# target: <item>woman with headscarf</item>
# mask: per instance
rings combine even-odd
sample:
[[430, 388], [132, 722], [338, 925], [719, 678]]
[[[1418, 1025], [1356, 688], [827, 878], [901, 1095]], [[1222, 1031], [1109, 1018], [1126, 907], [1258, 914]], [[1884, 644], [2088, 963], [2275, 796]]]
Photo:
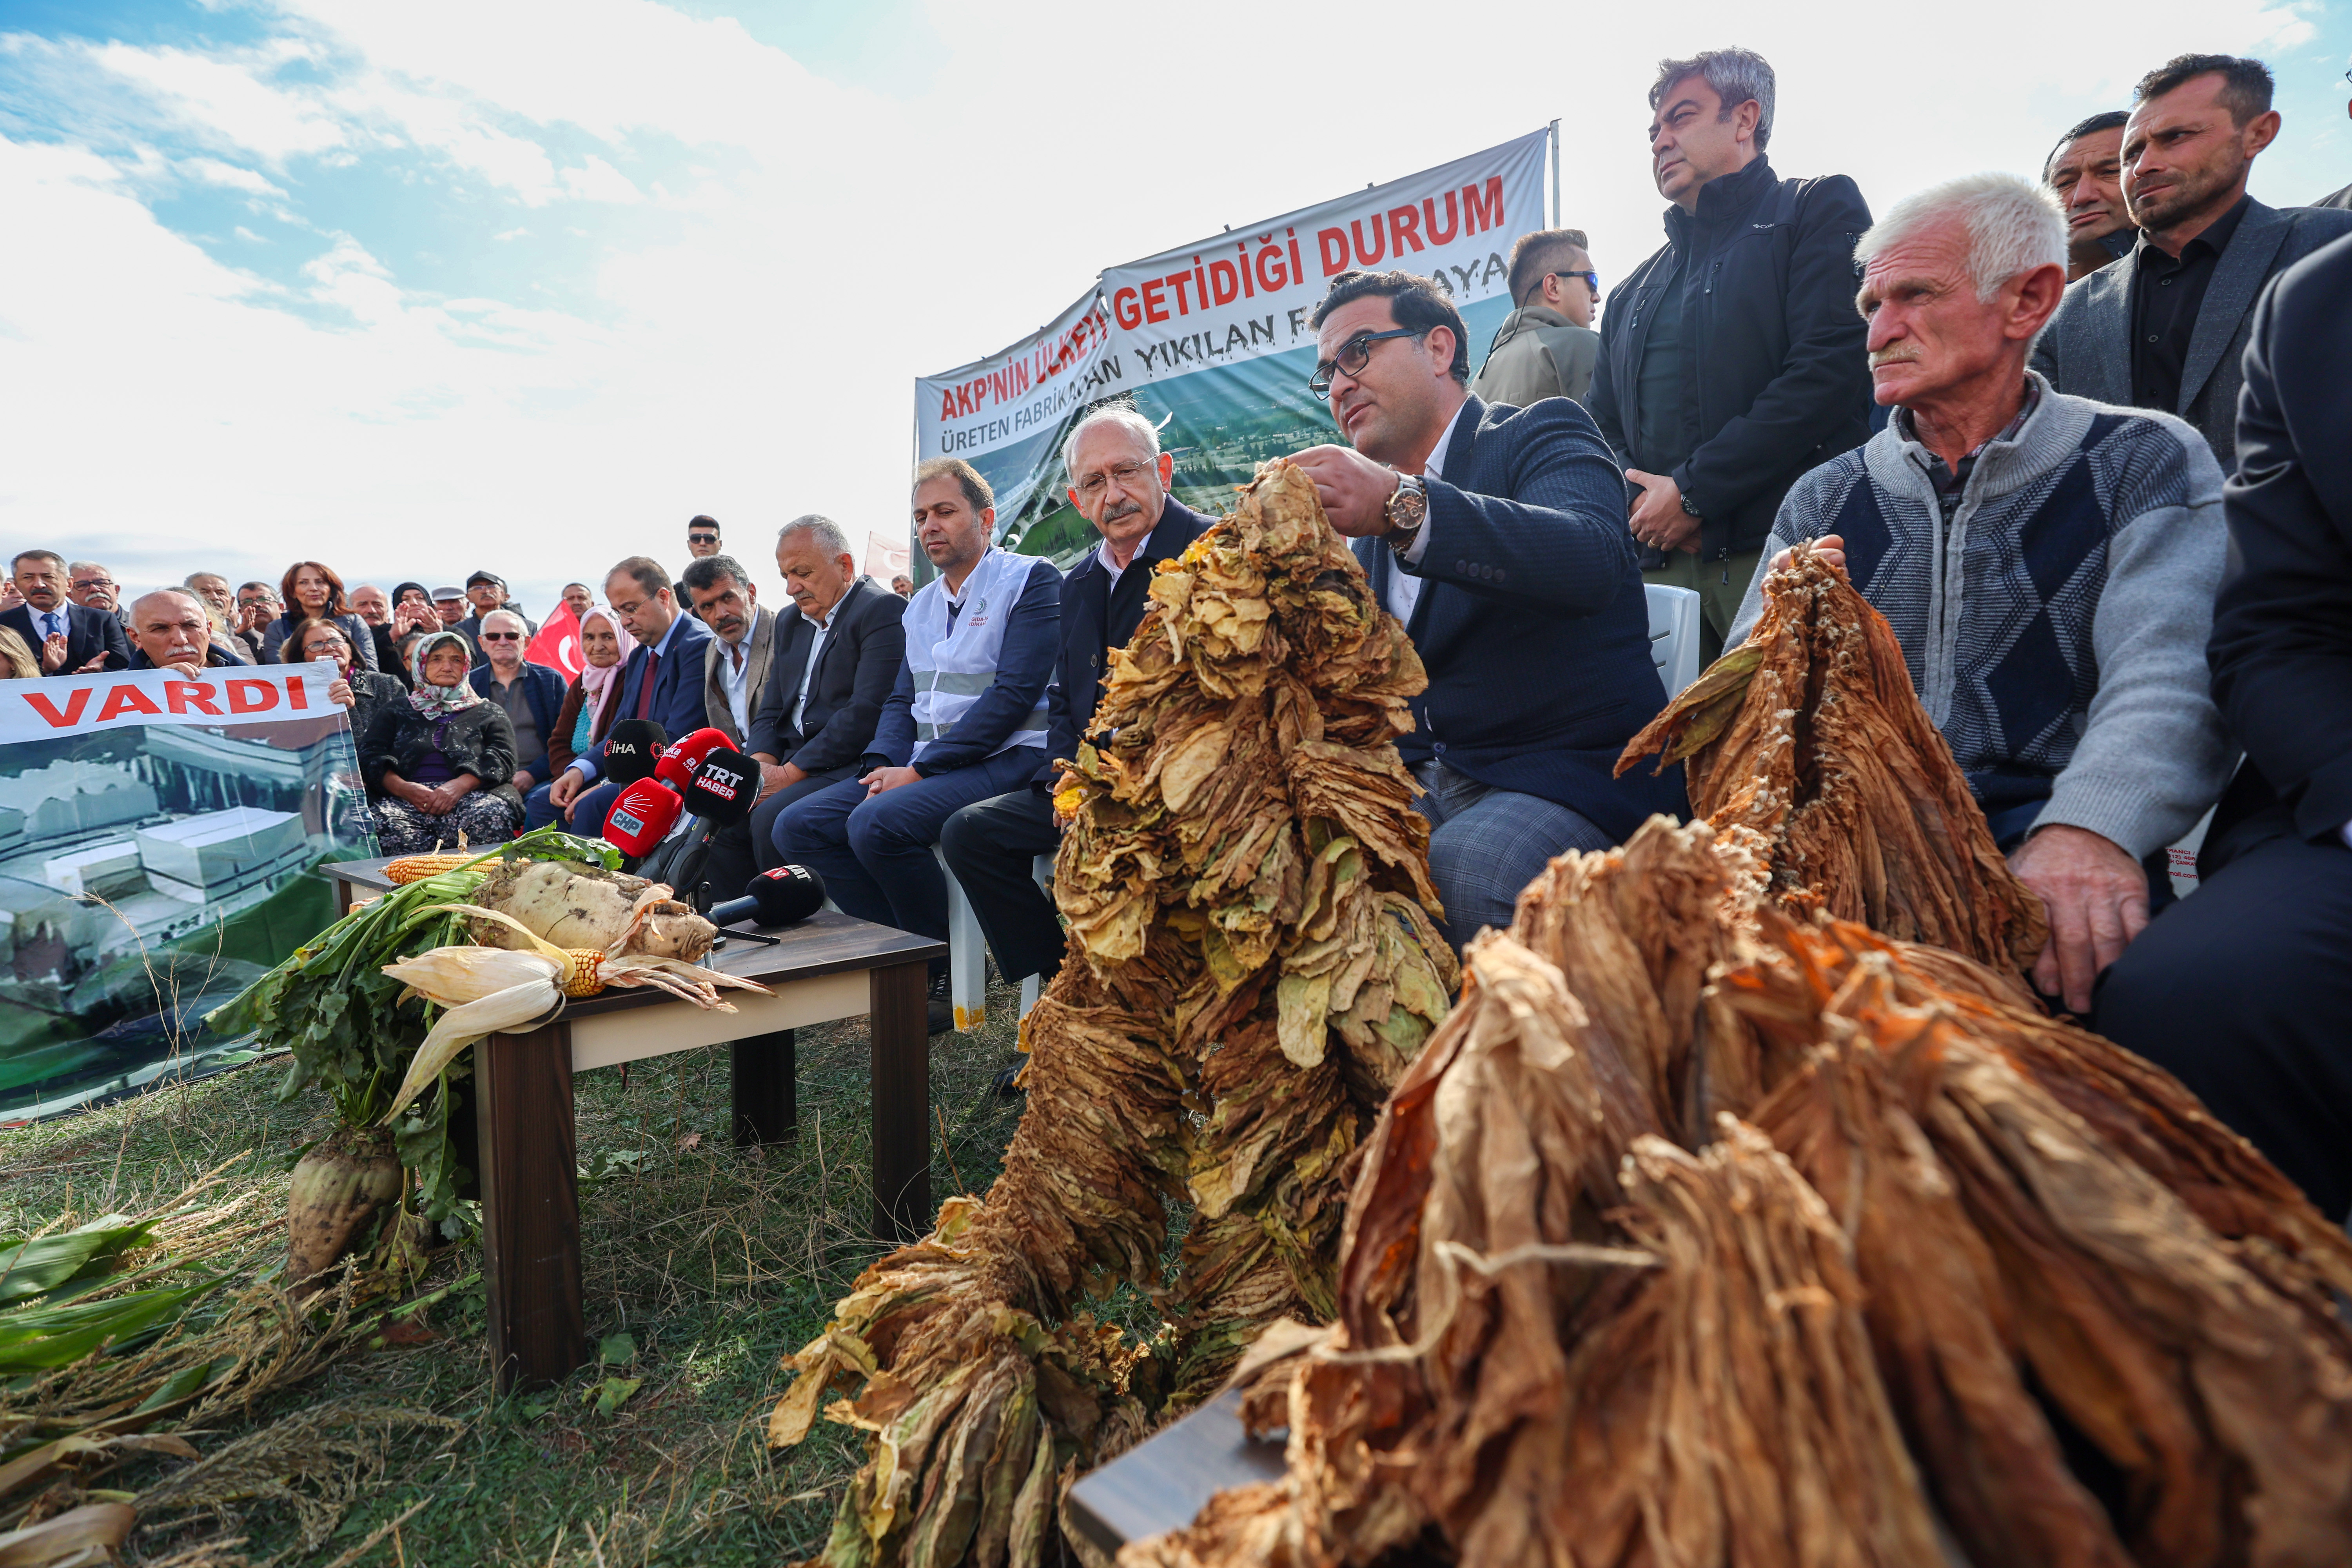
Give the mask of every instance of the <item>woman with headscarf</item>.
[[278, 650], [292, 634], [297, 624], [307, 618], [330, 619], [342, 627], [350, 639], [362, 667], [371, 671], [378, 669], [375, 644], [367, 625], [350, 606], [342, 581], [332, 569], [316, 561], [299, 561], [286, 570], [279, 587], [283, 611], [261, 634], [265, 649]]
[[522, 803], [510, 783], [516, 762], [515, 736], [503, 708], [475, 692], [468, 680], [472, 651], [464, 637], [446, 630], [422, 634], [410, 650], [414, 688], [402, 701], [385, 703], [375, 714], [360, 750], [362, 770], [372, 798], [379, 846], [390, 856], [442, 848], [501, 843], [512, 837], [522, 821]]
[[378, 669], [397, 679], [405, 690], [411, 680], [406, 645], [415, 632], [438, 628], [439, 617], [433, 608], [428, 589], [416, 582], [404, 582], [396, 585], [391, 595], [393, 608], [388, 624], [370, 627]]
[[612, 611], [603, 606], [592, 606], [580, 617], [583, 671], [572, 683], [548, 743], [550, 778], [559, 776], [576, 756], [604, 739], [612, 723], [624, 666], [637, 645]]

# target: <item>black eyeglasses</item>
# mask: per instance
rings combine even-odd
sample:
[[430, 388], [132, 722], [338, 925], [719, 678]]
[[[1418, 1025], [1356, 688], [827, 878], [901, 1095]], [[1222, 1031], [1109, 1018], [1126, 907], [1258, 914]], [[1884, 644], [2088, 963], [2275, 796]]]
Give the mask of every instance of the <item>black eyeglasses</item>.
[[1319, 399], [1328, 399], [1335, 372], [1355, 377], [1367, 367], [1372, 345], [1384, 340], [1423, 336], [1429, 329], [1399, 328], [1384, 331], [1361, 333], [1345, 342], [1335, 359], [1319, 362], [1307, 384], [1309, 391]]
[[689, 543], [719, 543], [719, 535], [713, 533], [690, 532], [688, 536]]
[[520, 641], [520, 634], [513, 632], [500, 633], [485, 632], [478, 633], [478, 639], [485, 642]]
[[1597, 300], [1601, 292], [1601, 279], [1597, 270], [1587, 270], [1579, 271], [1559, 271], [1550, 274], [1565, 279], [1570, 278], [1580, 279], [1586, 281], [1593, 298]]

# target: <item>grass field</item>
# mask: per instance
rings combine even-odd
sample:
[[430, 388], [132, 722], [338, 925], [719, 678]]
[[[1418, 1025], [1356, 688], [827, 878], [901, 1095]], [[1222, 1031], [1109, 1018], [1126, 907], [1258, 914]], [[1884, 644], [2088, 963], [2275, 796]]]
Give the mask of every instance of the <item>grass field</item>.
[[[867, 1041], [862, 1020], [799, 1031], [799, 1136], [790, 1143], [739, 1152], [729, 1141], [729, 1066], [721, 1049], [636, 1063], [625, 1089], [615, 1068], [587, 1072], [576, 1084], [588, 1328], [611, 1360], [552, 1389], [499, 1399], [491, 1395], [478, 1285], [451, 1293], [403, 1343], [346, 1358], [299, 1387], [271, 1396], [250, 1425], [184, 1434], [205, 1453], [320, 1402], [349, 1397], [419, 1407], [463, 1424], [456, 1430], [384, 1431], [330, 1486], [330, 1502], [350, 1499], [332, 1538], [316, 1552], [299, 1552], [294, 1513], [273, 1502], [133, 1536], [138, 1561], [229, 1568], [236, 1564], [770, 1564], [809, 1555], [823, 1543], [841, 1486], [857, 1463], [853, 1433], [823, 1423], [800, 1450], [772, 1456], [763, 1443], [767, 1411], [787, 1383], [779, 1361], [819, 1331], [853, 1279], [882, 1248], [868, 1230]], [[329, 1127], [322, 1096], [278, 1105], [280, 1058], [194, 1084], [0, 1135], [0, 1237], [152, 1205], [241, 1151], [271, 1212], [282, 1213], [289, 1154]], [[997, 987], [983, 1032], [932, 1039], [933, 1194], [982, 1191], [996, 1174], [1022, 1101], [994, 1093], [993, 1079], [1012, 1059], [1017, 998]], [[135, 1491], [184, 1461], [142, 1457], [99, 1484]], [[446, 1249], [427, 1285], [478, 1274], [480, 1249], [470, 1241]], [[422, 1510], [371, 1543], [382, 1526], [421, 1503]]]

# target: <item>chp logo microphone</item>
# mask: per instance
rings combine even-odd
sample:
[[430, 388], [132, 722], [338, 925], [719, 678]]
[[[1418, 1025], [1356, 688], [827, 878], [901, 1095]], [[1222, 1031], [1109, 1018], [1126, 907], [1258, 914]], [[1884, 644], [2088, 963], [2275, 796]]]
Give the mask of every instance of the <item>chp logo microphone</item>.
[[730, 742], [723, 731], [715, 727], [705, 727], [688, 735], [661, 752], [653, 770], [654, 775], [683, 794], [706, 759], [714, 752], [730, 748]]
[[685, 804], [677, 794], [648, 775], [629, 784], [614, 801], [605, 819], [603, 837], [634, 863], [640, 863], [660, 847], [685, 812]]

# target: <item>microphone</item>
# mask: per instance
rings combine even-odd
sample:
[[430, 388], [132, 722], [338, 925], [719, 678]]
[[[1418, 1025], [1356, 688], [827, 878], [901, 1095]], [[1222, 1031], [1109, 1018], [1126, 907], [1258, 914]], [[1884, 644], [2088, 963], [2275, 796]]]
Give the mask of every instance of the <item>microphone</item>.
[[706, 727], [691, 733], [662, 752], [654, 768], [654, 774], [682, 792], [707, 757], [715, 751], [729, 748], [730, 743], [724, 731], [715, 727]]
[[626, 785], [655, 775], [656, 759], [667, 744], [667, 733], [659, 724], [649, 720], [629, 719], [617, 721], [609, 731], [605, 743], [604, 770], [608, 780]]
[[793, 924], [821, 910], [825, 898], [824, 883], [816, 873], [802, 866], [787, 864], [759, 874], [748, 884], [746, 896], [715, 904], [706, 914], [715, 924], [724, 925], [751, 917], [761, 927]]
[[610, 809], [604, 827], [604, 838], [634, 859], [641, 858], [660, 845], [683, 812], [683, 801], [667, 788], [651, 778], [640, 778], [623, 790]]
[[741, 752], [723, 748], [709, 751], [683, 789], [686, 811], [720, 828], [748, 817], [757, 801], [760, 767], [756, 761]]

